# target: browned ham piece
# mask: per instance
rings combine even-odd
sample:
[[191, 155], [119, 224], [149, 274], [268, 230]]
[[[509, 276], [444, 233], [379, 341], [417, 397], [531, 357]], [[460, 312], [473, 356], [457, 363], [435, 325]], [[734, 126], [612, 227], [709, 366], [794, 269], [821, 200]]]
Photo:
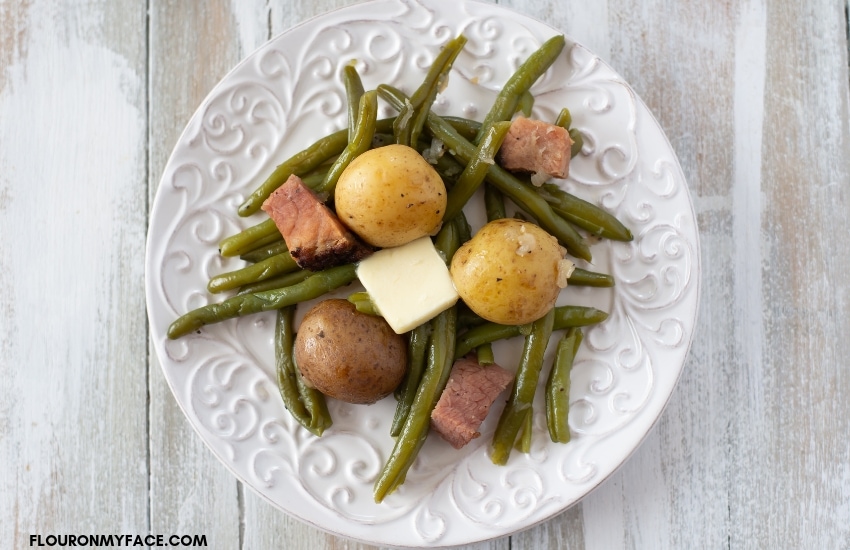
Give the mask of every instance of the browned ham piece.
[[480, 435], [478, 429], [486, 417], [491, 406], [502, 391], [510, 384], [514, 377], [511, 372], [495, 364], [480, 365], [476, 358], [461, 358], [454, 363], [448, 382], [431, 416], [431, 427], [454, 447], [459, 449]]
[[299, 266], [310, 271], [317, 271], [340, 265], [357, 261], [371, 254], [372, 249], [360, 241], [340, 222], [336, 216], [298, 176], [292, 174], [285, 183], [268, 197], [261, 207], [274, 221], [285, 241], [290, 254]]
[[572, 142], [568, 131], [560, 126], [518, 116], [512, 123], [499, 151], [499, 162], [502, 167], [511, 171], [521, 171], [547, 175], [552, 177], [563, 178], [568, 177]]

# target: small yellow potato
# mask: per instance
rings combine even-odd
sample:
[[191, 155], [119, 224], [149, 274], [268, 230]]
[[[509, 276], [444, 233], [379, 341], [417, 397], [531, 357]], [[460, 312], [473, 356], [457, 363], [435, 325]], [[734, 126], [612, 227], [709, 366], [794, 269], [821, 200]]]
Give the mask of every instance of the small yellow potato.
[[421, 237], [434, 234], [440, 227], [446, 206], [447, 195], [445, 186], [437, 171], [415, 150], [407, 146], [394, 144], [367, 151], [357, 157], [341, 174], [335, 189], [334, 199], [337, 216], [350, 229], [370, 245], [382, 248], [400, 246]]
[[565, 252], [554, 237], [536, 225], [520, 220], [507, 218], [493, 221], [481, 228], [471, 240], [466, 243], [455, 253], [450, 266], [451, 276], [460, 297], [476, 314], [489, 321], [509, 325], [518, 325], [532, 322], [540, 318], [552, 308], [573, 267], [572, 262], [564, 258]]
[[297, 331], [294, 347], [295, 362], [306, 383], [328, 396], [345, 402], [357, 404], [371, 404], [388, 395], [399, 385], [407, 369], [407, 348], [405, 339], [393, 331], [383, 318], [359, 312], [350, 301], [342, 299], [328, 299], [320, 302], [306, 313]]

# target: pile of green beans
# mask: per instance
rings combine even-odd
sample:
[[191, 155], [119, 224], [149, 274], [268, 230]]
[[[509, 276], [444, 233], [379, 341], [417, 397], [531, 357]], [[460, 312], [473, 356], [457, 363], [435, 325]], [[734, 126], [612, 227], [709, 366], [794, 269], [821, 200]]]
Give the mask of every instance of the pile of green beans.
[[[494, 161], [515, 113], [530, 116], [534, 107], [533, 84], [556, 62], [566, 44], [563, 36], [554, 36], [528, 57], [505, 83], [482, 122], [460, 117], [439, 117], [430, 107], [447, 82], [452, 65], [467, 42], [462, 34], [448, 41], [411, 97], [386, 83], [367, 91], [353, 63], [343, 67], [342, 78], [347, 104], [348, 128], [323, 137], [284, 161], [238, 206], [238, 216], [249, 216], [257, 212], [265, 199], [295, 173], [309, 188], [330, 202], [340, 174], [355, 158], [367, 150], [393, 142], [412, 146], [421, 151], [431, 148], [431, 140], [440, 140], [447, 152], [433, 163], [449, 189], [443, 225], [434, 243], [448, 263], [458, 247], [471, 238], [471, 229], [463, 213], [464, 206], [482, 185], [487, 221], [506, 218], [506, 199], [521, 209], [514, 215], [535, 221], [551, 234], [575, 257], [591, 262], [590, 245], [580, 232], [620, 241], [632, 241], [633, 235], [619, 220], [601, 208], [549, 184], [537, 187], [526, 178], [504, 170]], [[510, 398], [498, 422], [491, 449], [493, 463], [504, 464], [513, 448], [528, 453], [531, 443], [534, 394], [544, 370], [544, 353], [554, 332], [565, 330], [546, 382], [546, 417], [551, 440], [563, 443], [569, 441], [568, 413], [569, 373], [583, 336], [580, 328], [602, 322], [609, 314], [594, 308], [579, 306], [557, 306], [533, 323], [519, 327], [486, 322], [459, 303], [408, 333], [408, 362], [406, 375], [394, 394], [398, 402], [390, 431], [395, 446], [374, 484], [374, 500], [379, 503], [402, 484], [430, 430], [430, 416], [446, 384], [454, 361], [474, 351], [480, 364], [495, 363], [491, 344], [500, 339], [524, 337], [524, 346]], [[168, 329], [168, 338], [178, 338], [211, 323], [263, 311], [276, 311], [275, 363], [280, 393], [285, 407], [303, 427], [319, 437], [333, 423], [322, 394], [304, 385], [293, 356], [295, 306], [356, 281], [356, 265], [349, 264], [314, 273], [297, 267], [273, 220], [267, 219], [219, 242], [221, 256], [238, 257], [251, 265], [210, 278], [208, 289], [211, 293], [238, 290], [234, 296], [181, 315]], [[610, 288], [615, 283], [611, 275], [576, 268], [568, 284]], [[572, 157], [582, 150], [581, 134], [573, 127], [569, 110], [563, 107], [554, 123], [568, 130], [573, 141]], [[353, 292], [348, 299], [362, 312], [380, 316], [366, 292]], [[395, 117], [377, 119], [379, 96], [399, 113]]]

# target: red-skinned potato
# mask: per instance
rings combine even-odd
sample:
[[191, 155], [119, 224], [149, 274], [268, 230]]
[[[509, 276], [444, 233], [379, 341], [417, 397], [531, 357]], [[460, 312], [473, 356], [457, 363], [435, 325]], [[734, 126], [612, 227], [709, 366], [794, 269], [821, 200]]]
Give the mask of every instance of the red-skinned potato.
[[383, 318], [358, 312], [353, 304], [343, 299], [329, 299], [318, 303], [305, 315], [297, 332], [294, 348], [295, 361], [306, 383], [329, 397], [353, 404], [371, 404], [388, 395], [398, 386], [404, 375], [407, 363], [406, 342], [402, 336], [395, 334]]

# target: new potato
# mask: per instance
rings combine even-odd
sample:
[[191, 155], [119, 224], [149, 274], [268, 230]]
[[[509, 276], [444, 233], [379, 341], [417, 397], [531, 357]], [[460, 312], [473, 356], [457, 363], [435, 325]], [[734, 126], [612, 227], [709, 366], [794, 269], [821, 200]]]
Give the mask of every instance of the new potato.
[[341, 174], [335, 189], [334, 199], [337, 216], [350, 229], [370, 245], [383, 248], [403, 245], [418, 238], [435, 233], [440, 227], [446, 206], [446, 188], [441, 178], [430, 164], [414, 149], [403, 145], [394, 144], [367, 151], [356, 158]]
[[388, 395], [399, 385], [405, 373], [407, 365], [407, 347], [404, 338], [394, 333], [383, 318], [359, 312], [350, 301], [342, 299], [328, 299], [320, 302], [306, 313], [298, 329], [294, 346], [295, 362], [305, 381], [310, 385], [329, 397], [356, 404], [371, 404]]
[[452, 279], [461, 298], [476, 314], [492, 322], [509, 325], [518, 325], [532, 322], [541, 317], [554, 306], [559, 293], [569, 274], [565, 272], [573, 264], [564, 258], [564, 252], [555, 238], [534, 224], [516, 219], [506, 218], [490, 222], [480, 229], [473, 238], [462, 246], [454, 255], [450, 268]]

